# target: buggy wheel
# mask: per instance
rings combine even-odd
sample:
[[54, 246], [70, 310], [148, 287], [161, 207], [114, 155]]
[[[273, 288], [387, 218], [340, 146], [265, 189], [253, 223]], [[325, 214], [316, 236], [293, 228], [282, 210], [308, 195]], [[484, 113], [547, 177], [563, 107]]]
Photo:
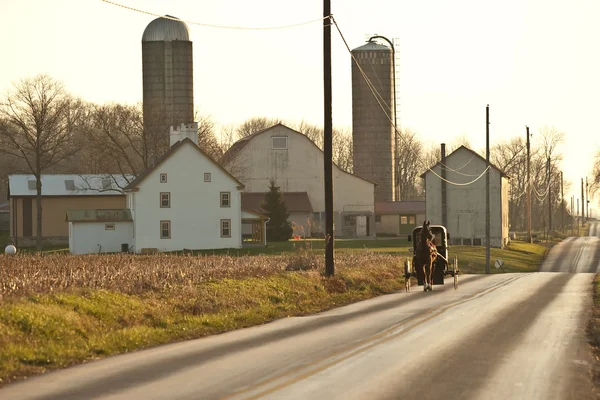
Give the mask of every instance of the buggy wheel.
[[458, 261], [456, 256], [455, 255], [453, 262], [453, 269], [454, 285], [455, 291], [458, 287]]
[[404, 264], [404, 269], [405, 287], [405, 291], [408, 292], [410, 291], [410, 276], [411, 278], [410, 264], [408, 259], [405, 259]]

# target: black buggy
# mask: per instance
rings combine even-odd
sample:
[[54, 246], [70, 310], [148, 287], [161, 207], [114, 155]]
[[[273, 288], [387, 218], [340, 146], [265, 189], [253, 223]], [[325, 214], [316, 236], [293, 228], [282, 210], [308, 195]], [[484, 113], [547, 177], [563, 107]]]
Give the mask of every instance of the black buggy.
[[[433, 272], [432, 279], [434, 285], [444, 285], [444, 277], [448, 275], [454, 277], [454, 288], [458, 289], [458, 277], [459, 271], [456, 257], [452, 260], [448, 260], [448, 247], [449, 235], [445, 226], [439, 225], [430, 225], [430, 229], [433, 235], [434, 244], [436, 245], [438, 256], [435, 262], [435, 268]], [[417, 246], [420, 237], [422, 226], [418, 226], [413, 229], [412, 234], [408, 236], [408, 241], [412, 243], [412, 258], [405, 260], [404, 270], [406, 286], [406, 290], [410, 291], [410, 277], [416, 277], [418, 285], [422, 286], [425, 280], [423, 268], [414, 268], [416, 256]]]

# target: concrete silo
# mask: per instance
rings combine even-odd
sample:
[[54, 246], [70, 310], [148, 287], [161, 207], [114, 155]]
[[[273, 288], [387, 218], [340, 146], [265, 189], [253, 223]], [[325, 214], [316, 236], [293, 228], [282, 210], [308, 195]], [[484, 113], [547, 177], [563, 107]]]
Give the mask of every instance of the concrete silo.
[[[377, 183], [375, 190], [376, 201], [395, 201], [395, 133], [392, 121], [394, 121], [394, 95], [393, 91], [394, 79], [394, 70], [393, 53], [391, 48], [374, 42], [368, 43], [351, 51], [353, 56], [360, 67], [352, 59], [352, 108], [353, 166], [354, 174]], [[371, 83], [371, 89], [360, 69]]]
[[159, 136], [164, 135], [165, 141], [168, 145], [169, 126], [178, 127], [183, 123], [187, 124], [193, 122], [193, 70], [192, 43], [189, 39], [189, 31], [187, 26], [183, 21], [171, 19], [169, 15], [155, 19], [149, 23], [142, 36], [143, 99], [144, 128], [149, 132]]

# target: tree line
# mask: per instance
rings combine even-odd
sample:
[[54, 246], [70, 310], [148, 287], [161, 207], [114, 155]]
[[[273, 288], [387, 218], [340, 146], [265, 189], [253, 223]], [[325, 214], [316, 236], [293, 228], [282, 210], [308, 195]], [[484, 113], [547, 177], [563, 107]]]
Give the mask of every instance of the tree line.
[[[100, 105], [84, 101], [71, 95], [62, 83], [44, 74], [19, 81], [0, 102], [0, 195], [6, 199], [7, 177], [9, 173], [27, 173], [36, 176], [37, 197], [41, 197], [41, 184], [39, 180], [42, 173], [101, 174], [138, 175], [151, 166], [170, 147], [167, 132], [154, 132], [144, 128], [142, 104], [129, 105], [114, 103]], [[542, 229], [547, 226], [547, 199], [550, 198], [554, 221], [560, 221], [559, 216], [563, 208], [569, 211], [568, 204], [561, 204], [559, 163], [563, 160], [559, 147], [564, 141], [564, 134], [553, 127], [543, 127], [535, 136], [531, 151], [532, 221], [534, 229]], [[229, 125], [221, 128], [218, 135], [215, 121], [210, 116], [195, 115], [198, 125], [198, 145], [217, 162], [236, 141], [280, 122], [304, 134], [322, 149], [323, 145], [323, 128], [306, 122], [290, 123], [282, 120], [263, 117], [250, 118], [239, 125]], [[397, 181], [402, 200], [424, 200], [424, 191], [420, 174], [440, 160], [439, 144], [425, 144], [414, 131], [403, 130], [398, 134]], [[494, 144], [491, 149], [491, 162], [510, 177], [510, 218], [511, 230], [525, 230], [526, 168], [525, 134]], [[349, 172], [353, 171], [351, 133], [347, 130], [333, 129], [333, 158], [338, 167]], [[600, 155], [596, 160], [590, 192], [594, 193], [600, 180]], [[462, 136], [447, 145], [447, 155], [461, 145], [470, 147], [468, 139]], [[41, 238], [41, 210], [37, 209], [37, 235]], [[571, 183], [565, 182], [565, 192]]]

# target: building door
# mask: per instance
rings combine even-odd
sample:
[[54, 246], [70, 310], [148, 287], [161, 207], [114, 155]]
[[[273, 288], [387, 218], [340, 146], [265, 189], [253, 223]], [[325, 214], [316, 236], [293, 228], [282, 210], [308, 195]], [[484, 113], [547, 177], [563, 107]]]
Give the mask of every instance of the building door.
[[32, 215], [32, 198], [23, 198], [22, 202], [23, 206], [22, 215], [22, 223], [23, 231], [22, 233], [23, 237], [29, 237], [33, 236], [32, 229], [32, 224], [33, 220]]
[[363, 237], [367, 236], [367, 216], [356, 216], [356, 236], [359, 237]]

